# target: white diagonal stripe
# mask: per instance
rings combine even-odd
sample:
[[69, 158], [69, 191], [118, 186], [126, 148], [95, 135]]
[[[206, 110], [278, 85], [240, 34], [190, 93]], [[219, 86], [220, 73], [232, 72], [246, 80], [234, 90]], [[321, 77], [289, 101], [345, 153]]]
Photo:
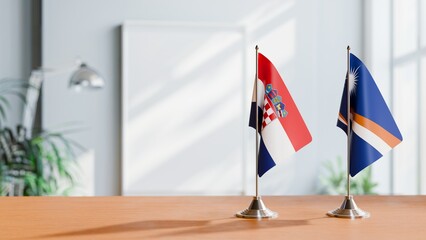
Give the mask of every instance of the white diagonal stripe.
[[342, 124], [347, 125], [345, 118], [344, 120], [339, 114], [338, 119]]
[[353, 131], [354, 132], [361, 138], [368, 143], [383, 155], [392, 149], [387, 143], [378, 136], [366, 128], [353, 121], [352, 123], [352, 127]]

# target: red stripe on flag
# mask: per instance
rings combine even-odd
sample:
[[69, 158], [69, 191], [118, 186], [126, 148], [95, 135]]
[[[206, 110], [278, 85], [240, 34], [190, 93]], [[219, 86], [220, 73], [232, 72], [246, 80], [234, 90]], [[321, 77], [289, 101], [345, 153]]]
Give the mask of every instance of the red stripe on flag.
[[259, 53], [258, 56], [258, 78], [263, 82], [265, 87], [268, 84], [272, 84], [273, 88], [277, 90], [279, 95], [282, 97], [282, 101], [285, 105], [285, 109], [289, 114], [285, 117], [278, 118], [281, 124], [288, 136], [296, 152], [297, 151], [307, 144], [311, 142], [312, 138], [310, 133], [299, 111], [290, 94], [281, 77], [276, 69], [272, 63], [266, 57]]

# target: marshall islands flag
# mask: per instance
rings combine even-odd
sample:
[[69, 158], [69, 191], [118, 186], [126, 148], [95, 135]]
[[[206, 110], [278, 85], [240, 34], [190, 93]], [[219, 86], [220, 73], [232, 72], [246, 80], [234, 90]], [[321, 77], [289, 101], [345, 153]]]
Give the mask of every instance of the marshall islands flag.
[[262, 54], [258, 53], [258, 57], [257, 102], [256, 99], [256, 92], [254, 88], [250, 117], [249, 126], [256, 128], [256, 104], [258, 108], [258, 128], [260, 136], [260, 140], [258, 162], [258, 174], [260, 177], [270, 169], [276, 165], [276, 161], [287, 159], [292, 154], [311, 142], [312, 138], [308, 129], [279, 73], [271, 62]]
[[[401, 142], [403, 138], [377, 86], [370, 73], [363, 63], [354, 55], [350, 54], [349, 88], [350, 92], [350, 117], [351, 123], [350, 136], [350, 175], [354, 176], [359, 172], [377, 160]], [[337, 125], [339, 127], [347, 133], [347, 81], [343, 92]]]

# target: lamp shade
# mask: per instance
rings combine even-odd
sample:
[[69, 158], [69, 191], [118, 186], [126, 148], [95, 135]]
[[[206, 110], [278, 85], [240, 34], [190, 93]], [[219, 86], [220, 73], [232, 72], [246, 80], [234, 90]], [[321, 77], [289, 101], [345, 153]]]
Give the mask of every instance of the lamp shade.
[[84, 63], [82, 63], [78, 68], [72, 75], [70, 79], [69, 86], [72, 88], [81, 89], [79, 88], [99, 89], [103, 87], [104, 85], [104, 81], [102, 77], [93, 69], [88, 66]]

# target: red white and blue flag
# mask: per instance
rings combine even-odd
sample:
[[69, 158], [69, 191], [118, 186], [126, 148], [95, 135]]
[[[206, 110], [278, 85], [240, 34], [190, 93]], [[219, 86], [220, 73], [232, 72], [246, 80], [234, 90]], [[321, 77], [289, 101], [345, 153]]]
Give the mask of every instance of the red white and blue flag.
[[281, 77], [272, 63], [262, 54], [258, 53], [257, 102], [256, 99], [256, 92], [254, 88], [250, 117], [249, 126], [256, 128], [256, 106], [258, 109], [258, 129], [261, 137], [259, 146], [258, 167], [258, 175], [261, 176], [276, 165], [276, 161], [285, 159], [312, 141], [312, 138], [300, 113]]
[[[393, 118], [391, 113], [382, 96], [374, 80], [365, 65], [354, 55], [350, 53], [350, 67], [349, 76], [350, 98], [350, 142], [350, 175], [354, 176], [359, 172], [377, 160], [401, 142], [403, 138]], [[347, 77], [346, 79], [339, 114], [337, 125], [339, 127], [347, 133]]]

